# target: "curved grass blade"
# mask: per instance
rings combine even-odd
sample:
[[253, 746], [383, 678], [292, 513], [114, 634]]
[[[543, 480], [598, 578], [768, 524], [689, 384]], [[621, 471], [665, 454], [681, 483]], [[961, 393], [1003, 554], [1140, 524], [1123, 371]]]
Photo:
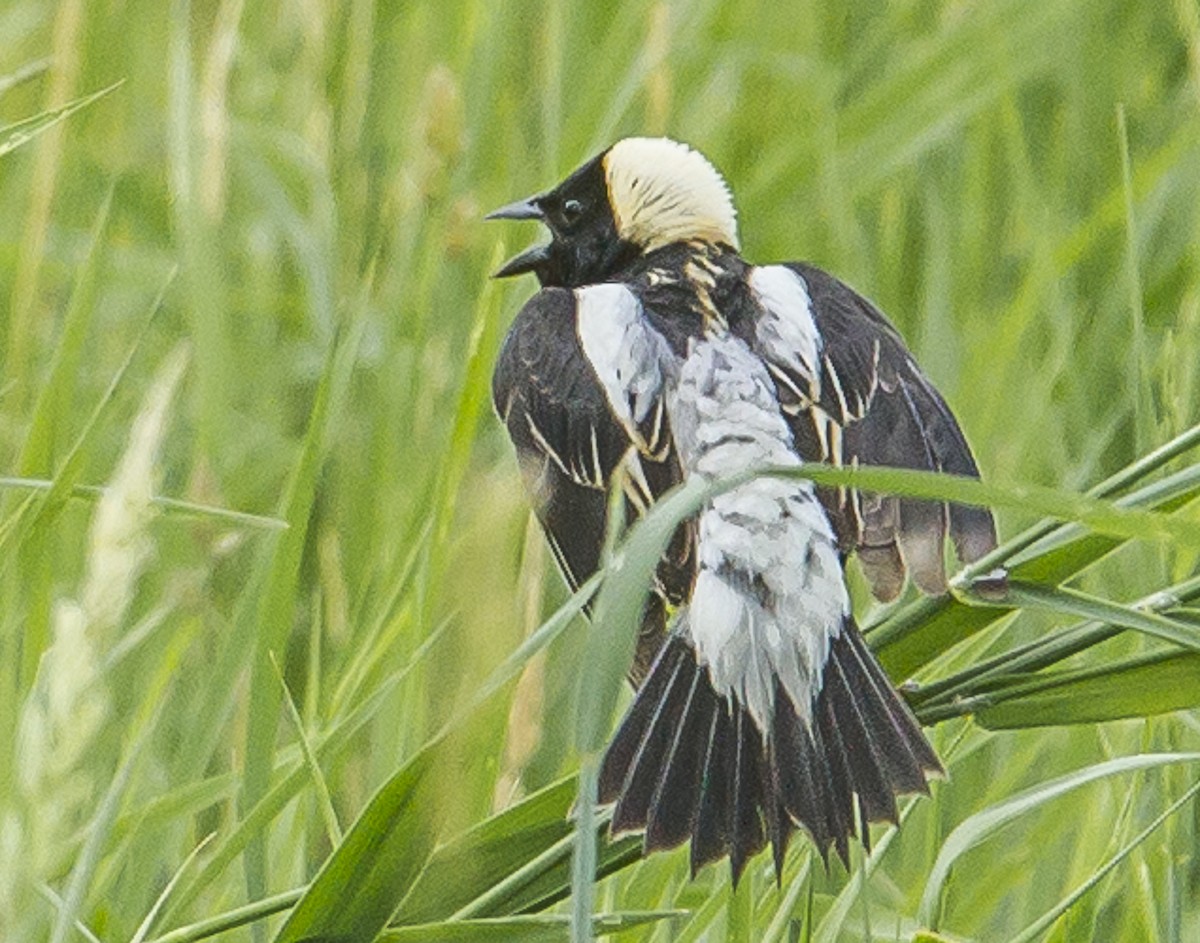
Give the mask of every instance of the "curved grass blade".
[[496, 669], [464, 709], [459, 712], [376, 792], [301, 898], [276, 937], [276, 943], [297, 943], [315, 937], [332, 940], [371, 940], [380, 932], [414, 883], [433, 850], [438, 831], [439, 791], [446, 777], [455, 775], [444, 766], [455, 753], [455, 745], [464, 725], [517, 674], [529, 659], [553, 640], [583, 610], [600, 580], [595, 575]]
[[1195, 652], [1200, 652], [1200, 628], [1153, 612], [1146, 612], [1065, 587], [1043, 587], [1024, 583], [1010, 584], [1009, 596], [1015, 604], [1024, 609], [1039, 610], [1106, 623], [1140, 632]]
[[[1087, 621], [1044, 636], [950, 676], [931, 683], [910, 694], [910, 700], [917, 705], [921, 717], [931, 722], [936, 715], [936, 707], [982, 694], [986, 697], [980, 704], [986, 704], [991, 691], [1015, 681], [1023, 682], [1037, 672], [1118, 635], [1123, 628], [1101, 621]], [[1200, 575], [1152, 594], [1133, 604], [1139, 610], [1152, 612], [1168, 609], [1176, 609], [1176, 622], [1185, 615], [1175, 608], [1183, 603], [1200, 597]], [[959, 710], [951, 712], [955, 717], [964, 712]], [[932, 708], [935, 715], [928, 714]]]
[[[1085, 495], [1028, 484], [1002, 485], [968, 477], [880, 466], [845, 468], [806, 463], [795, 468], [766, 470], [756, 473], [786, 478], [804, 478], [819, 484], [856, 487], [861, 490], [948, 501], [969, 505], [1003, 507], [1036, 512], [1061, 520], [1079, 523], [1097, 533], [1128, 539], [1163, 539], [1189, 546], [1200, 546], [1200, 535], [1197, 531], [1195, 515], [1180, 517], [1129, 507]], [[754, 476], [746, 475], [732, 480], [727, 487], [733, 487]]]
[[[285, 657], [292, 610], [290, 603], [300, 579], [300, 562], [305, 548], [313, 504], [317, 497], [317, 482], [336, 419], [342, 414], [365, 323], [363, 317], [353, 317], [338, 333], [328, 349], [297, 459], [280, 502], [280, 511], [290, 527], [263, 545], [255, 572], [260, 590], [255, 597], [247, 596], [245, 606], [239, 613], [239, 630], [254, 642], [251, 654], [247, 720], [244, 743], [245, 758], [239, 806], [244, 815], [268, 794], [274, 762], [277, 721], [283, 698], [272, 676], [271, 656]], [[248, 897], [262, 897], [267, 887], [265, 833], [252, 835], [245, 852], [244, 865]]]
[[182, 926], [154, 938], [148, 943], [190, 943], [215, 936], [229, 930], [248, 925], [288, 909], [294, 905], [302, 895], [304, 889], [294, 889], [274, 896], [246, 904], [229, 911]]
[[[519, 913], [538, 912], [568, 898], [572, 889], [570, 859], [578, 834], [577, 830], [554, 854], [549, 854], [521, 875], [520, 887], [507, 898], [491, 905], [502, 912]], [[600, 822], [596, 830], [595, 879], [600, 880], [642, 860], [642, 837], [638, 835], [627, 835], [614, 840], [607, 835], [607, 814], [596, 816]]]
[[[986, 610], [972, 607], [951, 594], [938, 597], [921, 597], [886, 613], [882, 621], [867, 624], [863, 631], [886, 669], [895, 677], [907, 677], [947, 649], [996, 621], [1003, 614], [994, 608]], [[1089, 566], [1123, 543], [1106, 536], [1079, 532], [1078, 528], [1046, 518], [1009, 539], [978, 562], [966, 567], [950, 579], [951, 588], [960, 589], [970, 585], [972, 580], [998, 566], [1012, 566], [1012, 576], [1044, 582], [1060, 582]], [[1200, 443], [1200, 424], [1197, 424], [1087, 491], [1088, 498], [1110, 498], [1148, 476]], [[1196, 496], [1198, 487], [1193, 470], [1186, 470], [1118, 498], [1116, 505], [1169, 510]], [[1037, 562], [1042, 556], [1030, 557], [1043, 542], [1051, 542], [1046, 551], [1056, 565], [1044, 568]], [[1056, 550], [1058, 540], [1069, 534], [1078, 535], [1072, 545]]]
[[570, 776], [548, 786], [473, 827], [438, 848], [395, 914], [394, 921], [405, 924], [428, 923], [449, 918], [496, 886], [500, 881], [571, 834], [572, 826], [567, 817], [576, 789], [575, 776]]
[[[390, 929], [380, 934], [377, 939], [381, 943], [561, 943], [568, 939], [569, 921], [565, 915], [553, 914], [539, 914], [437, 923]], [[591, 933], [597, 937], [655, 923], [667, 919], [687, 915], [687, 911], [664, 910], [660, 911], [637, 911], [595, 915], [591, 922]]]
[[343, 941], [373, 940], [386, 924], [396, 904], [415, 879], [433, 848], [439, 824], [436, 814], [437, 794], [441, 782], [436, 768], [444, 741], [438, 740], [422, 749], [377, 791], [290, 914], [275, 939], [277, 943], [301, 943], [312, 940]]
[[[98, 278], [104, 256], [105, 241], [112, 207], [114, 190], [110, 185], [93, 223], [86, 253], [78, 268], [50, 365], [34, 403], [32, 419], [16, 465], [18, 475], [29, 476], [50, 473], [54, 466], [56, 440], [61, 439], [62, 427], [71, 415], [73, 398], [85, 345], [94, 312]], [[169, 277], [152, 305], [147, 327], [160, 309], [165, 292], [171, 281]], [[133, 346], [130, 355], [140, 347], [145, 331], [144, 327]], [[124, 366], [117, 374], [119, 379], [126, 370]], [[100, 399], [102, 404], [112, 396]]]
[[[283, 519], [156, 495], [151, 497], [150, 502], [165, 514], [212, 520], [232, 525], [275, 531], [287, 530], [289, 524]], [[51, 493], [60, 488], [59, 480], [15, 477], [0, 477], [0, 490], [5, 489]], [[105, 486], [75, 484], [70, 487], [68, 497], [79, 500], [94, 501], [103, 497], [106, 492]]]
[[49, 110], [7, 126], [0, 128], [0, 158], [26, 144], [79, 111], [111, 93], [123, 85], [126, 80], [122, 79], [106, 87], [88, 95], [77, 98], [56, 109]]
[[964, 853], [992, 837], [1011, 821], [1043, 805], [1084, 785], [1109, 776], [1181, 763], [1200, 762], [1200, 753], [1168, 753], [1164, 754], [1139, 754], [1095, 764], [1023, 791], [1006, 800], [974, 814], [959, 824], [946, 839], [930, 871], [918, 910], [918, 921], [923, 925], [937, 930], [935, 923], [939, 902], [952, 867]]
[[575, 742], [583, 755], [600, 751], [607, 739], [620, 681], [632, 656], [633, 634], [654, 567], [678, 524], [716, 496], [762, 476], [806, 479], [817, 483], [972, 504], [1030, 508], [1084, 525], [1100, 533], [1123, 538], [1164, 538], [1200, 546], [1200, 528], [1187, 518], [1132, 508], [1125, 508], [1089, 497], [1032, 486], [1000, 486], [965, 477], [885, 467], [840, 468], [809, 463], [793, 468], [765, 468], [706, 483], [693, 479], [658, 502], [648, 515], [637, 522], [612, 558], [596, 606], [595, 630], [590, 634], [585, 659], [590, 669], [583, 679]]
[[1059, 918], [1069, 910], [1173, 815], [1200, 793], [1200, 781], [1196, 781], [1185, 793], [1158, 816], [1132, 840], [1106, 862], [1090, 877], [1061, 901], [1013, 938], [1012, 943], [1030, 943], [1051, 927]]
[[[166, 912], [166, 920], [188, 905], [224, 871], [226, 867], [242, 853], [252, 836], [274, 819], [311, 780], [309, 769], [296, 757], [290, 771], [285, 771], [264, 798], [225, 836], [216, 845], [212, 855], [172, 900]], [[368, 698], [314, 739], [314, 751], [319, 760], [331, 761], [346, 751], [357, 735], [379, 712], [399, 686], [432, 650], [443, 629], [433, 634], [413, 655], [407, 664], [384, 680]], [[217, 789], [204, 789], [197, 797], [186, 793], [177, 804], [169, 804], [161, 813], [163, 818], [185, 811], [193, 812], [218, 798], [224, 798], [233, 792], [237, 784], [230, 776], [218, 779]], [[288, 907], [300, 897], [302, 891], [293, 891]]]
[[[1039, 511], [1085, 525], [1098, 532], [1126, 538], [1154, 536], [1172, 539], [1184, 538], [1190, 544], [1200, 541], [1200, 530], [1184, 519], [1147, 511], [1119, 507], [1092, 498], [1029, 486], [996, 486], [968, 478], [901, 469], [874, 467], [839, 468], [807, 463], [796, 468], [755, 470], [712, 482], [691, 479], [658, 502], [650, 513], [636, 523], [625, 541], [612, 553], [596, 606], [596, 617], [583, 654], [589, 669], [581, 679], [575, 739], [585, 768], [595, 762], [609, 735], [621, 681], [632, 656], [637, 624], [652, 574], [678, 524], [716, 496], [763, 475], [810, 480], [820, 484], [853, 486], [866, 490], [956, 501], [971, 504], [1005, 504]], [[586, 778], [581, 778], [576, 810], [584, 820], [596, 800]], [[590, 865], [590, 831], [582, 832], [575, 852], [584, 866]]]
[[1154, 654], [1101, 667], [1053, 673], [1002, 689], [988, 696], [990, 703], [974, 711], [976, 721], [986, 728], [995, 730], [1091, 723], [1135, 717], [1143, 717], [1200, 706], [1200, 654], [1169, 652]]
[[215, 836], [215, 832], [210, 832], [191, 850], [180, 866], [172, 876], [153, 904], [131, 939], [129, 943], [144, 943], [149, 933], [167, 901], [177, 886], [182, 877], [195, 861], [203, 850]]

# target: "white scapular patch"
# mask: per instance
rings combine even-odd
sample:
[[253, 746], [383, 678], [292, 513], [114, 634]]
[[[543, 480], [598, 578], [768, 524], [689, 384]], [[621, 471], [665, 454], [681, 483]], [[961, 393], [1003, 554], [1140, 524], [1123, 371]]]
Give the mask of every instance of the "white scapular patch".
[[639, 430], [662, 395], [663, 369], [671, 360], [664, 340], [645, 320], [639, 300], [627, 287], [613, 282], [576, 289], [576, 331], [584, 354], [603, 388], [614, 415], [636, 444], [647, 450], [651, 448]]
[[820, 393], [820, 357], [822, 341], [814, 320], [811, 301], [804, 278], [782, 264], [752, 268], [748, 282], [763, 310], [763, 316], [758, 319], [756, 327], [757, 338], [768, 360], [783, 366], [786, 372], [808, 381], [808, 390], [799, 389], [787, 376], [778, 377], [806, 404], [817, 401]]
[[727, 244], [738, 249], [736, 214], [727, 183], [706, 158], [686, 145], [666, 138], [628, 138], [615, 143], [606, 154], [604, 164], [610, 201], [620, 237], [649, 251], [674, 242], [696, 239]]
[[[803, 721], [808, 725], [832, 638], [839, 636], [850, 607], [834, 535], [810, 481], [762, 478], [718, 497], [701, 513], [698, 524], [699, 569], [693, 594], [680, 620], [719, 693], [734, 695], [751, 713], [764, 736], [771, 728], [777, 683], [788, 693]], [[765, 365], [740, 339], [724, 333], [694, 341], [666, 402], [677, 449], [686, 474], [714, 478], [765, 465], [792, 466], [800, 464]]]

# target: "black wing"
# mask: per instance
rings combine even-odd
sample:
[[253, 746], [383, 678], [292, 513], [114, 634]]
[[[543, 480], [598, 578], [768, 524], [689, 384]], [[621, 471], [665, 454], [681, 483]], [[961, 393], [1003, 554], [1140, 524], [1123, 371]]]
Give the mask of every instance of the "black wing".
[[[843, 465], [884, 465], [978, 477], [979, 471], [962, 431], [946, 403], [916, 363], [897, 331], [877, 308], [838, 279], [807, 263], [791, 263], [785, 267], [802, 279], [807, 290], [809, 309], [820, 339], [815, 379], [788, 374], [796, 364], [770, 361], [799, 452], [807, 458]], [[922, 590], [935, 594], [946, 590], [943, 547], [948, 532], [960, 559], [969, 564], [996, 547], [996, 527], [991, 513], [985, 508], [890, 496], [825, 487], [819, 491], [844, 549], [855, 549], [876, 597], [889, 601], [901, 591], [906, 570]]]
[[[572, 291], [550, 287], [537, 293], [518, 314], [503, 344], [493, 376], [493, 402], [511, 437], [532, 504], [568, 583], [576, 589], [598, 569], [605, 536], [609, 488], [614, 474], [623, 463], [627, 521], [637, 515], [681, 478], [662, 407], [652, 411], [644, 442], [639, 436], [639, 449], [613, 414], [603, 388], [583, 350], [576, 328], [577, 300]], [[662, 644], [668, 609], [683, 602], [690, 590], [693, 542], [689, 526], [681, 529], [658, 571], [656, 591], [648, 601], [631, 678], [639, 684]]]

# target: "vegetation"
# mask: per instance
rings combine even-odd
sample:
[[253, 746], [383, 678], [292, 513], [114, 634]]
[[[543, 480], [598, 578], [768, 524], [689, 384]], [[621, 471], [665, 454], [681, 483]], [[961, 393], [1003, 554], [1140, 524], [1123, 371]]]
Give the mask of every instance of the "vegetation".
[[[908, 0], [843, 4], [632, 0], [608, 4], [450, 0], [441, 3], [9, 0], [0, 10], [0, 614], [0, 938], [18, 940], [352, 939], [423, 940], [555, 940], [621, 930], [621, 940], [1186, 940], [1200, 937], [1200, 721], [1200, 533], [1194, 501], [1200, 482], [1200, 13], [1192, 0]], [[524, 233], [481, 223], [484, 211], [547, 185], [617, 136], [664, 132], [699, 145], [731, 179], [751, 259], [808, 258], [844, 277], [888, 310], [961, 418], [988, 478], [984, 486], [877, 473], [876, 486], [967, 491], [997, 504], [1015, 583], [1007, 599], [985, 598], [959, 578], [954, 598], [858, 606], [874, 647], [911, 695], [950, 773], [845, 868], [794, 840], [780, 887], [760, 858], [733, 893], [724, 866], [688, 878], [686, 851], [638, 859], [636, 838], [609, 843], [586, 788], [598, 741], [626, 698], [606, 638], [619, 645], [668, 507], [623, 545], [627, 566], [601, 588], [596, 628], [577, 616], [587, 592], [568, 599], [527, 509], [512, 456], [488, 406], [490, 368], [507, 322], [534, 286], [486, 279]]]

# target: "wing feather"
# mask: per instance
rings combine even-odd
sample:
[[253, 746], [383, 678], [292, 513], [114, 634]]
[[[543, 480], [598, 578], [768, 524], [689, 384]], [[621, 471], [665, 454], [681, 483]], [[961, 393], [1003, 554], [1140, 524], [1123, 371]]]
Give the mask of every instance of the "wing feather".
[[[514, 321], [499, 354], [493, 378], [493, 401], [514, 445], [531, 502], [569, 585], [577, 588], [598, 569], [605, 536], [609, 490], [615, 474], [622, 470], [628, 522], [681, 479], [663, 405], [652, 336], [641, 317], [637, 299], [628, 289], [613, 285], [575, 290], [545, 288], [527, 302]], [[647, 605], [632, 677], [642, 680], [662, 642], [669, 606], [681, 604], [690, 590], [694, 542], [686, 525], [674, 539], [658, 572], [657, 594]]]
[[[758, 301], [751, 324], [742, 330], [771, 371], [799, 452], [806, 458], [841, 465], [886, 465], [978, 477], [978, 468], [959, 425], [940, 394], [916, 364], [899, 334], [881, 312], [839, 280], [805, 262], [753, 269], [749, 281]], [[821, 487], [818, 491], [845, 550], [856, 550], [876, 597], [889, 601], [901, 592], [906, 572], [923, 591], [937, 594], [947, 588], [942, 546], [949, 535], [961, 560], [975, 562], [996, 546], [996, 528], [991, 512], [984, 508]]]

